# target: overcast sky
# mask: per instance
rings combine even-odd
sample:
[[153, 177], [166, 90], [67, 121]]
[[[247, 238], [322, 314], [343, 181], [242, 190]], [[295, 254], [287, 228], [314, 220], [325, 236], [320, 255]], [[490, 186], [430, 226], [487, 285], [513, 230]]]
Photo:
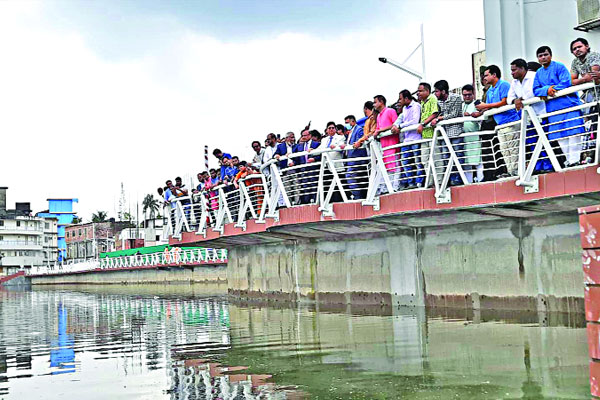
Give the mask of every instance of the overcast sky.
[[[417, 79], [376, 60], [383, 56], [402, 62], [419, 43], [419, 25], [424, 22], [427, 81], [447, 79], [452, 88], [472, 82], [471, 53], [477, 51], [477, 37], [484, 37], [482, 0], [310, 1], [46, 1], [42, 2], [0, 1], [0, 181], [0, 186], [8, 186], [8, 204], [11, 209], [16, 201], [31, 202], [35, 212], [47, 209], [47, 197], [77, 197], [79, 215], [87, 221], [97, 209], [116, 217], [121, 181], [134, 214], [136, 201], [179, 174], [188, 180], [204, 168], [203, 146], [218, 147], [243, 159], [252, 158], [251, 140], [264, 140], [267, 133], [298, 132], [310, 120], [321, 133], [327, 121], [342, 122], [346, 114], [362, 115], [362, 104], [378, 93], [395, 102], [400, 89], [416, 90]], [[408, 64], [420, 71], [420, 52]], [[211, 167], [217, 166], [211, 154]]]

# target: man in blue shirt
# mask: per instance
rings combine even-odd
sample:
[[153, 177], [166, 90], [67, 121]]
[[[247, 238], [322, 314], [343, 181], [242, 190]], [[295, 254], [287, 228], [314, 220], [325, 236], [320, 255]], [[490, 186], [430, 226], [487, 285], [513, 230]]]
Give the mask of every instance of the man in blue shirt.
[[[365, 198], [368, 185], [368, 173], [366, 169], [367, 160], [346, 162], [347, 167], [346, 178], [350, 191], [350, 195], [354, 200]], [[365, 158], [368, 156], [366, 148], [362, 147], [355, 149], [354, 145], [363, 137], [364, 133], [363, 127], [359, 126], [354, 115], [349, 115], [345, 117], [345, 123], [349, 132], [347, 140], [347, 146], [349, 149], [346, 153], [346, 158]]]
[[301, 204], [309, 204], [316, 201], [317, 184], [319, 173], [319, 164], [314, 163], [314, 157], [308, 154], [310, 150], [315, 149], [319, 146], [319, 142], [313, 141], [308, 127], [301, 132], [301, 136], [298, 143], [293, 148], [293, 153], [307, 152], [307, 154], [300, 157], [296, 157], [292, 160], [295, 165], [305, 165], [298, 171], [298, 179], [300, 191], [299, 199]]
[[227, 153], [223, 153], [220, 149], [216, 148], [218, 149], [214, 149], [213, 154], [219, 161], [220, 166], [220, 172], [219, 176], [222, 178], [224, 175], [226, 165], [224, 165], [222, 161], [225, 156], [228, 160], [231, 160], [232, 156], [231, 155]]
[[[564, 64], [552, 60], [552, 50], [547, 46], [542, 46], [537, 50], [536, 54], [542, 67], [536, 73], [533, 85], [533, 91], [536, 96], [546, 98], [546, 112], [549, 113], [578, 106], [582, 103], [576, 93], [556, 97], [556, 92], [571, 87], [571, 75]], [[554, 149], [557, 140], [565, 157], [565, 167], [578, 165], [580, 161], [582, 136], [585, 132], [581, 111], [577, 109], [548, 116], [548, 137]]]
[[[497, 125], [496, 132], [500, 147], [500, 151], [506, 165], [507, 175], [503, 174], [497, 177], [515, 176], [517, 172], [520, 130], [520, 124], [516, 123], [520, 120], [520, 113], [513, 109], [494, 115], [493, 117]], [[478, 111], [483, 112], [492, 109], [501, 107], [507, 104], [507, 99], [510, 88], [510, 83], [501, 79], [501, 70], [495, 65], [490, 65], [485, 69], [483, 79], [490, 86], [486, 94], [486, 102], [476, 106]]]

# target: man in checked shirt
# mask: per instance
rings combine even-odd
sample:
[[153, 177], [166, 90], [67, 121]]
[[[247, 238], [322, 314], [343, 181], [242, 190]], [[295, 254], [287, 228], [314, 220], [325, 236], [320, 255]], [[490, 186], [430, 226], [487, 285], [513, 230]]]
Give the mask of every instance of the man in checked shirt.
[[[462, 100], [461, 96], [450, 92], [448, 82], [444, 80], [440, 80], [434, 84], [434, 95], [438, 98], [439, 115], [430, 123], [435, 128], [440, 121], [449, 119], [462, 117]], [[444, 128], [458, 159], [461, 164], [464, 162], [464, 138], [459, 136], [464, 132], [464, 124], [461, 122], [459, 123], [444, 125]], [[458, 173], [451, 173], [449, 185], [453, 186], [462, 184]], [[450, 152], [443, 143], [442, 148], [442, 157], [445, 161], [444, 165], [447, 165], [447, 161], [450, 157]]]

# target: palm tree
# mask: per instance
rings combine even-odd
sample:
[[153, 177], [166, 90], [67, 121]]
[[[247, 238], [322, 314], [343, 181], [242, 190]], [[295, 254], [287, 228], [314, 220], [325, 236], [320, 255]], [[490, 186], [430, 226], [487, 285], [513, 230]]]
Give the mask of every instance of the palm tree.
[[159, 209], [160, 208], [158, 200], [155, 199], [152, 194], [147, 194], [144, 198], [142, 203], [143, 205], [143, 209], [144, 215], [146, 218], [146, 213], [149, 209], [150, 215], [151, 220], [155, 217], [156, 213]]
[[106, 222], [107, 218], [107, 212], [103, 211], [97, 211], [97, 212], [92, 214], [92, 222], [97, 223]]

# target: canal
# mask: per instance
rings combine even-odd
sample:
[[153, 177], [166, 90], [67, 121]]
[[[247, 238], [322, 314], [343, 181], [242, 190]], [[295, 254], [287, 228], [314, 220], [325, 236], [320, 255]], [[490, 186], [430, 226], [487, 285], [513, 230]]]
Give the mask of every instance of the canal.
[[135, 285], [85, 286], [56, 287], [46, 286], [20, 291], [0, 290], [0, 399], [305, 399], [555, 399], [590, 399], [587, 340], [584, 315], [459, 311], [413, 309], [399, 310], [375, 308], [328, 308], [238, 302], [226, 296], [226, 285]]

